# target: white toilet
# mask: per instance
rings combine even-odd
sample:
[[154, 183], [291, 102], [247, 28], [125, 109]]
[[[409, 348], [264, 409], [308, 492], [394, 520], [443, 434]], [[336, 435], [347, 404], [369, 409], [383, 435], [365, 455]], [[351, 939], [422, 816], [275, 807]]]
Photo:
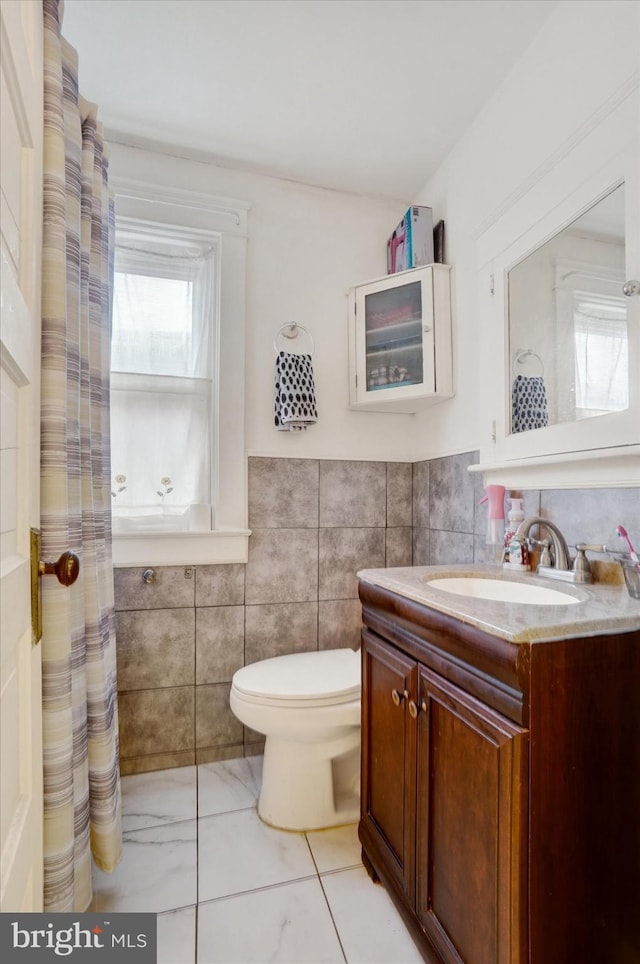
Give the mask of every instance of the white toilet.
[[234, 673], [230, 697], [231, 710], [242, 723], [266, 735], [262, 786], [258, 806], [259, 815], [268, 824], [281, 829], [301, 831], [326, 828], [356, 821], [359, 817], [361, 674], [360, 653], [349, 649], [298, 653], [272, 658], [246, 666]]

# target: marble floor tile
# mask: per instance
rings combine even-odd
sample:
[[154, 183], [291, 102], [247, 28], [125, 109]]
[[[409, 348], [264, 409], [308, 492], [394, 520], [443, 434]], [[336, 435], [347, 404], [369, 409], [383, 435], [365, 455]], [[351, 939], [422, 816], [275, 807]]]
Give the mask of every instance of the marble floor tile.
[[158, 913], [195, 904], [197, 900], [197, 822], [194, 820], [124, 833], [123, 858], [113, 873], [107, 874], [94, 867], [94, 899], [90, 909], [95, 911], [152, 912]]
[[390, 899], [382, 887], [373, 883], [363, 867], [322, 875], [321, 881], [348, 963], [353, 964], [422, 964], [423, 959]]
[[344, 964], [345, 959], [317, 877], [198, 905], [198, 964], [263, 964], [268, 961], [277, 964]]
[[199, 817], [253, 807], [255, 806], [260, 792], [263, 756], [239, 758], [207, 764], [203, 764], [198, 767], [198, 813]]
[[198, 819], [198, 859], [199, 901], [205, 901], [316, 875], [315, 867], [304, 834], [276, 830], [265, 825], [259, 818], [255, 809], [247, 809]]
[[[362, 865], [356, 824], [304, 834], [279, 831], [262, 824], [255, 809], [261, 778], [261, 756], [123, 777], [124, 850], [122, 862], [110, 876], [94, 869], [94, 911], [145, 911], [158, 913], [158, 964], [235, 964], [263, 964], [267, 961], [301, 964], [419, 964], [421, 957], [385, 890], [371, 882]], [[195, 812], [197, 784], [199, 819], [184, 819]]]
[[330, 871], [344, 869], [362, 865], [361, 856], [361, 846], [357, 831], [357, 824], [353, 823], [342, 827], [318, 831], [307, 832], [306, 836], [310, 846], [317, 869], [320, 874]]
[[136, 830], [181, 821], [196, 820], [196, 767], [188, 766], [153, 772], [130, 775], [122, 777], [122, 819], [124, 831]]
[[195, 964], [196, 956], [196, 907], [192, 906], [158, 915], [157, 922], [157, 964]]

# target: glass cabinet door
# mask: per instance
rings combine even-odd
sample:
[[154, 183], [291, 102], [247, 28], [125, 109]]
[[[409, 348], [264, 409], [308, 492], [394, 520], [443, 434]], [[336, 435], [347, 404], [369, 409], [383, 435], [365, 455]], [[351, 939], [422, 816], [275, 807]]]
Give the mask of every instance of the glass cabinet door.
[[349, 315], [350, 403], [352, 408], [362, 408], [370, 411], [414, 413], [453, 394], [450, 291], [450, 267], [442, 264], [433, 264], [386, 276], [357, 286], [349, 292]]
[[364, 306], [366, 392], [373, 392], [388, 388], [423, 384], [422, 284], [419, 280], [365, 295]]

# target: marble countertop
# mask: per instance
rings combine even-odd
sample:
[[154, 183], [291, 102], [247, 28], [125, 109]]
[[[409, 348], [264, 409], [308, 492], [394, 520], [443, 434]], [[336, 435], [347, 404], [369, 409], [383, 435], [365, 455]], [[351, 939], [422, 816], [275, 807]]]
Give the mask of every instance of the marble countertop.
[[[543, 642], [581, 636], [591, 636], [640, 630], [640, 600], [632, 599], [624, 586], [600, 583], [576, 585], [527, 573], [512, 572], [484, 565], [411, 567], [363, 570], [357, 573], [360, 580], [386, 589], [514, 643]], [[453, 594], [428, 585], [429, 580], [447, 578], [481, 577], [514, 581], [556, 590], [573, 596], [579, 602], [569, 605], [545, 605], [496, 601]]]

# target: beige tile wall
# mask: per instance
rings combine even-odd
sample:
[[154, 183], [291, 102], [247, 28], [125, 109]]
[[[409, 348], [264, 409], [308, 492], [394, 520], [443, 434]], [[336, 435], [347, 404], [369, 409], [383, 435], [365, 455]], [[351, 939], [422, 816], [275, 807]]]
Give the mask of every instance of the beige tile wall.
[[[121, 758], [123, 774], [236, 757], [261, 752], [262, 736], [241, 726], [229, 709], [230, 682], [235, 670], [245, 664], [284, 653], [359, 645], [361, 623], [356, 574], [360, 568], [473, 562], [483, 560], [486, 510], [478, 504], [483, 492], [481, 475], [466, 470], [479, 459], [477, 451], [416, 464], [257, 458], [249, 459], [249, 526], [251, 530], [248, 565], [158, 567], [155, 585], [142, 582], [143, 568], [117, 569], [115, 576]], [[615, 528], [621, 521], [640, 542], [640, 488], [525, 491], [525, 514], [551, 518], [560, 526], [570, 544], [579, 541], [617, 543]]]
[[229, 693], [232, 674], [242, 665], [284, 653], [359, 645], [361, 625], [356, 573], [361, 568], [412, 564], [412, 467], [409, 463], [357, 462], [254, 458], [249, 459], [249, 526], [252, 531], [247, 565], [157, 567], [155, 584], [144, 583], [141, 568], [115, 569], [116, 616], [122, 773], [130, 773], [247, 755], [261, 751], [263, 737], [239, 724], [229, 709]]
[[[481, 473], [468, 473], [468, 466], [479, 462], [478, 451], [413, 464], [413, 565], [443, 565], [461, 563], [483, 562], [486, 531], [486, 506], [479, 504], [484, 492]], [[578, 542], [607, 545], [621, 551], [625, 548], [616, 535], [616, 526], [622, 523], [640, 539], [640, 487], [608, 488], [513, 491], [513, 495], [523, 496], [525, 517], [538, 516], [550, 519], [558, 525], [570, 546]]]

